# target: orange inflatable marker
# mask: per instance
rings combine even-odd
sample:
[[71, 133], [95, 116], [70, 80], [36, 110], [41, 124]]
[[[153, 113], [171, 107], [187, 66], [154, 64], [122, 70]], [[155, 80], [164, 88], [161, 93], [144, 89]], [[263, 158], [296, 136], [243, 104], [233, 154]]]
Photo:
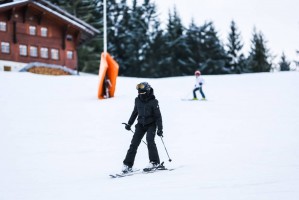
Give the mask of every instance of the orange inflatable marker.
[[[119, 66], [117, 62], [111, 57], [109, 53], [105, 53], [104, 51], [101, 55], [101, 59], [99, 73], [99, 78], [98, 97], [99, 99], [103, 99], [107, 98], [114, 97], [114, 95], [116, 87], [116, 81], [118, 74], [119, 70]], [[106, 86], [105, 81], [109, 80], [109, 88], [108, 86], [109, 93], [109, 97], [107, 97], [105, 89]]]

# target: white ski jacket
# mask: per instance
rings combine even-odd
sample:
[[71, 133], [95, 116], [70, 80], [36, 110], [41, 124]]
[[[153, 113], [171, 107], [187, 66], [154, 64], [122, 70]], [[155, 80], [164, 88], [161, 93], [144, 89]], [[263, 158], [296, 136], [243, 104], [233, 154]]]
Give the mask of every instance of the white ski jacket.
[[201, 87], [205, 82], [205, 80], [201, 77], [203, 76], [198, 76], [197, 78], [196, 76], [195, 84], [195, 88]]

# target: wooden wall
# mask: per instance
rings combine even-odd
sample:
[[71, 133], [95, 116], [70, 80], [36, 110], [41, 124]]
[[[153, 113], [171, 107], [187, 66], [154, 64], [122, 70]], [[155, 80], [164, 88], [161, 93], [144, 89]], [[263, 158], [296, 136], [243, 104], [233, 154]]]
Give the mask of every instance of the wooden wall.
[[[52, 13], [45, 13], [33, 8], [25, 6], [17, 9], [9, 10], [4, 12], [0, 12], [0, 20], [7, 23], [7, 31], [0, 31], [0, 42], [8, 42], [10, 45], [10, 53], [4, 53], [0, 51], [0, 60], [6, 60], [25, 63], [36, 62], [65, 66], [71, 69], [77, 69], [77, 57], [76, 46], [80, 32], [80, 31], [76, 29], [70, 24], [65, 23], [64, 21], [60, 20]], [[55, 60], [51, 58], [51, 49], [59, 49], [59, 59]], [[27, 45], [27, 56], [20, 55], [19, 45]], [[30, 46], [34, 46], [37, 47], [38, 53], [37, 57], [30, 56]], [[40, 48], [48, 48], [48, 58], [42, 58], [40, 54]], [[47, 37], [41, 37], [41, 27], [45, 27], [48, 29], [48, 33]], [[29, 26], [35, 26], [37, 31], [35, 36], [29, 34]], [[73, 58], [68, 60], [67, 56], [67, 51], [73, 52]], [[72, 40], [68, 40], [67, 38], [72, 38]]]

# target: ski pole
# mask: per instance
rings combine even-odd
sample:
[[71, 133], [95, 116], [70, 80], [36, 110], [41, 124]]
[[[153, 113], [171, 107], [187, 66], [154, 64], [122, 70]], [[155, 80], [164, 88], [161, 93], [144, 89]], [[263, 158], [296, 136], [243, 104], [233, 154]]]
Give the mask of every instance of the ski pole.
[[[130, 131], [134, 134], [136, 133], [130, 129]], [[148, 144], [142, 140], [142, 142], [146, 145]], [[127, 123], [123, 123], [121, 124], [128, 125]]]
[[169, 162], [173, 161], [171, 160], [173, 159], [170, 159], [169, 155], [163, 140], [161, 135], [160, 137], [161, 139], [167, 154], [169, 159]]

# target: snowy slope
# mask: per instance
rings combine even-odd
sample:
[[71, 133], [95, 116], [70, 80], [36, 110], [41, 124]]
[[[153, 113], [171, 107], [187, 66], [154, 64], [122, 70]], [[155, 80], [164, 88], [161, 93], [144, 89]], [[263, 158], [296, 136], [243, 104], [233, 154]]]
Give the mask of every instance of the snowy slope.
[[[0, 72], [0, 200], [92, 200], [107, 199], [111, 200], [126, 199], [135, 200], [164, 199], [179, 200], [183, 199], [220, 200], [299, 200], [299, 89], [299, 72], [247, 74], [241, 75], [205, 76], [206, 84], [204, 88], [208, 101], [204, 102], [182, 101], [180, 99], [190, 97], [194, 82], [194, 76], [158, 79], [118, 78], [116, 98], [100, 101], [96, 98], [98, 77], [93, 75], [81, 76], [46, 76], [27, 73], [18, 73]], [[137, 175], [120, 179], [109, 179], [108, 173], [119, 172], [133, 133], [125, 130], [121, 123], [127, 121], [132, 111], [134, 99], [137, 93], [135, 87], [140, 81], [148, 81], [153, 87], [160, 104], [164, 125], [164, 142], [173, 161], [170, 163], [160, 138], [156, 138], [161, 160], [165, 161], [167, 168], [178, 168], [173, 171], [142, 175]], [[146, 146], [141, 142], [134, 167], [143, 168], [148, 162]]]

